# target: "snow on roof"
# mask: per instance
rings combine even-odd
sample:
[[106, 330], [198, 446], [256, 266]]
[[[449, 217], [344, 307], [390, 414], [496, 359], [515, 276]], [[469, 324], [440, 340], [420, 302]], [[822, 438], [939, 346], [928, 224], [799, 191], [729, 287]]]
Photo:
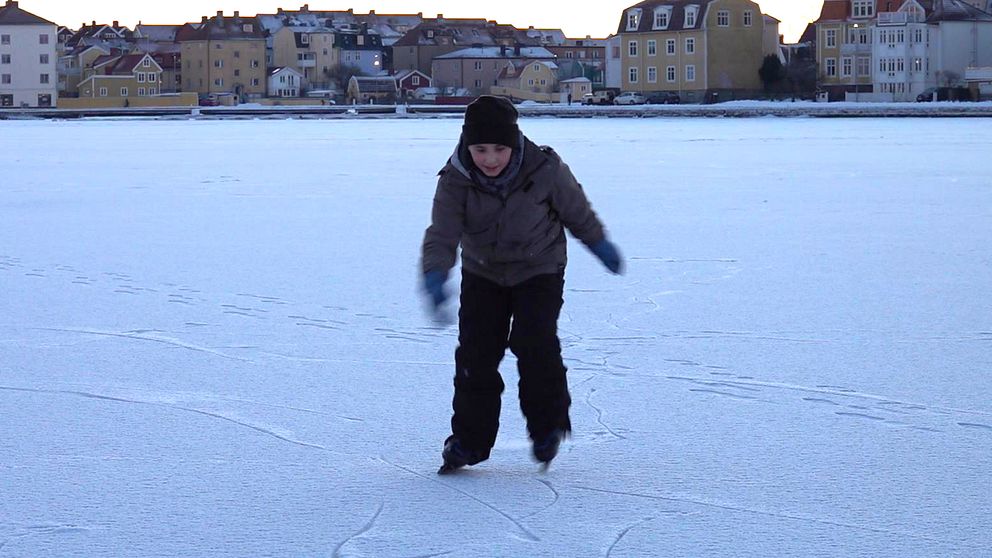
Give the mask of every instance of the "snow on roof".
[[436, 57], [436, 59], [488, 58], [522, 58], [545, 59], [553, 59], [557, 57], [548, 50], [542, 47], [521, 47], [518, 55], [514, 47], [510, 47], [492, 46], [493, 47], [475, 47], [462, 49], [443, 55]]

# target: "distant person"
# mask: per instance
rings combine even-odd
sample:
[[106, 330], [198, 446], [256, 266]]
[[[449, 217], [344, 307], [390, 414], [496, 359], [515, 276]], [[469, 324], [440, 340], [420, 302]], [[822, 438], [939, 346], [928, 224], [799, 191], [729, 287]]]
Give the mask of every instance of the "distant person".
[[569, 408], [571, 403], [557, 330], [563, 294], [566, 259], [566, 229], [586, 245], [614, 275], [622, 272], [622, 259], [569, 168], [551, 148], [537, 146], [519, 131], [516, 108], [503, 97], [481, 96], [467, 107], [460, 142], [439, 176], [430, 225], [425, 234], [422, 250], [423, 285], [436, 316], [442, 316], [448, 295], [444, 286], [461, 245], [462, 276], [459, 318], [459, 343], [455, 357], [452, 433], [443, 444], [441, 475], [488, 459], [496, 440], [504, 385], [498, 367], [508, 346], [518, 359], [520, 404], [532, 442], [533, 456], [546, 466], [556, 457], [561, 442], [571, 431]]

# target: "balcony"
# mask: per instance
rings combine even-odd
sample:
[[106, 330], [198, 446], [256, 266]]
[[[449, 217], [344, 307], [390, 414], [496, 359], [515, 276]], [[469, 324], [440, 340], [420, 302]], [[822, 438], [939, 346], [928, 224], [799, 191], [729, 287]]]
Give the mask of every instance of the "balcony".
[[905, 25], [909, 23], [922, 23], [924, 19], [923, 14], [912, 12], [879, 12], [877, 20], [877, 24], [880, 26], [893, 25]]
[[864, 56], [871, 55], [872, 51], [872, 44], [850, 43], [845, 44], [841, 45], [841, 54], [845, 56], [861, 55]]
[[297, 65], [301, 68], [316, 68], [316, 55], [312, 53], [304, 54], [298, 55], [298, 60]]

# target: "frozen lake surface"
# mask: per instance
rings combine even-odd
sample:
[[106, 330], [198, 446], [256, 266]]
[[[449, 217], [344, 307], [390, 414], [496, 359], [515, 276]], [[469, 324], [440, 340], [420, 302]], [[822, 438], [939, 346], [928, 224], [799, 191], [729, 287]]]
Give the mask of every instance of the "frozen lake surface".
[[574, 436], [545, 475], [532, 460], [516, 400], [515, 362], [507, 355], [502, 430], [491, 460], [455, 476], [435, 476], [448, 426], [456, 331], [429, 323], [418, 287], [417, 261], [438, 171], [455, 145], [460, 119], [0, 122], [0, 557], [67, 556], [691, 556], [987, 556], [992, 545], [992, 376], [992, 192], [990, 119], [524, 119], [520, 125], [534, 141], [554, 146], [570, 165], [628, 260], [627, 275], [611, 276], [573, 240], [560, 328], [572, 395]]

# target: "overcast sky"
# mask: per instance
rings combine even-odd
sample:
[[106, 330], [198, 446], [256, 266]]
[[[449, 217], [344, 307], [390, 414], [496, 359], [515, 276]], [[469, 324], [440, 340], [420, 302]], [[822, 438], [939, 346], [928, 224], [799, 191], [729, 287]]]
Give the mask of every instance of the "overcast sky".
[[[426, 18], [441, 14], [450, 17], [484, 18], [521, 27], [562, 28], [569, 37], [585, 37], [604, 38], [617, 30], [622, 10], [637, 3], [637, 0], [602, 0], [592, 3], [569, 1], [506, 0], [490, 2], [466, 2], [462, 0], [354, 0], [337, 1], [309, 0], [311, 10], [345, 10], [352, 8], [357, 14], [374, 10], [379, 13], [408, 14], [422, 13]], [[110, 23], [115, 20], [131, 28], [139, 22], [159, 24], [174, 24], [197, 21], [204, 15], [213, 15], [220, 9], [229, 14], [238, 9], [244, 16], [258, 13], [274, 13], [278, 7], [296, 11], [306, 0], [215, 0], [206, 3], [201, 0], [176, 0], [153, 2], [137, 2], [133, 0], [96, 0], [88, 2], [77, 0], [20, 0], [20, 7], [56, 23], [76, 29], [84, 22]], [[808, 23], [818, 16], [822, 0], [760, 0], [762, 11], [782, 21], [780, 31], [790, 43], [796, 41]]]

